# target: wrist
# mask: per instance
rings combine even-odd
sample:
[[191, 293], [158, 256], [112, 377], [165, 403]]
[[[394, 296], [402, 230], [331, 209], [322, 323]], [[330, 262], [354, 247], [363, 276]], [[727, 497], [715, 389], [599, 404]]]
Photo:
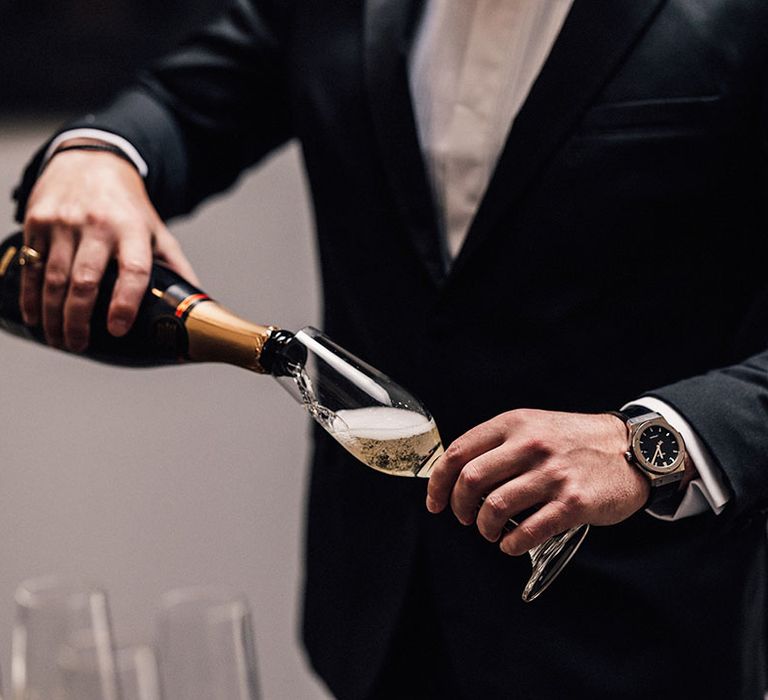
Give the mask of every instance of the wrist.
[[116, 133], [96, 128], [74, 128], [62, 132], [51, 140], [40, 163], [45, 164], [51, 156], [59, 147], [70, 143], [74, 145], [80, 143], [87, 145], [102, 145], [106, 144], [116, 146], [125, 153], [143, 178], [148, 175], [148, 165], [136, 148], [130, 141]]
[[42, 167], [43, 171], [49, 165], [52, 160], [58, 156], [74, 153], [109, 156], [120, 159], [126, 163], [141, 177], [141, 170], [133, 158], [121, 148], [115, 144], [88, 137], [79, 137], [64, 141], [56, 146], [49, 154]]
[[96, 138], [88, 137], [72, 137], [74, 138], [69, 138], [57, 144], [51, 155], [52, 155], [60, 150], [71, 146], [92, 145], [100, 146], [109, 145], [107, 141]]
[[634, 493], [638, 494], [637, 509], [641, 509], [648, 501], [651, 495], [651, 486], [649, 480], [636, 468], [627, 461], [626, 454], [630, 437], [629, 431], [625, 421], [619, 412], [611, 411], [604, 413], [607, 428], [615, 435], [615, 451], [622, 469], [626, 469], [627, 477]]

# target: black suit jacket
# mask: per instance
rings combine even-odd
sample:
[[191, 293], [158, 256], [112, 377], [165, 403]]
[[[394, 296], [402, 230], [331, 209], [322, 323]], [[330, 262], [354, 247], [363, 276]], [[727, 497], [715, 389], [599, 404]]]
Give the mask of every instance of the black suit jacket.
[[[763, 509], [768, 505], [768, 358], [766, 184], [768, 5], [764, 0], [578, 0], [512, 131], [463, 249], [448, 274], [441, 264], [436, 219], [420, 154], [406, 78], [406, 56], [420, 4], [411, 0], [236, 1], [220, 20], [197, 35], [102, 112], [82, 120], [131, 139], [149, 163], [148, 191], [164, 217], [188, 211], [291, 136], [300, 139], [314, 199], [325, 297], [325, 329], [333, 338], [420, 395], [434, 413], [446, 443], [484, 419], [520, 406], [583, 412], [611, 409], [647, 393], [679, 409], [709, 447], [733, 494], [726, 511], [666, 524], [641, 512], [616, 527], [594, 529], [563, 578], [531, 606], [519, 601], [529, 562], [507, 557], [449, 516], [426, 515], [423, 484], [366, 471], [326, 436], [317, 433], [309, 503], [304, 637], [313, 665], [340, 698], [364, 697], [382, 663], [417, 561], [425, 569], [450, 660], [466, 698], [762, 698], [765, 564]], [[35, 171], [34, 163], [19, 193], [21, 209]]]

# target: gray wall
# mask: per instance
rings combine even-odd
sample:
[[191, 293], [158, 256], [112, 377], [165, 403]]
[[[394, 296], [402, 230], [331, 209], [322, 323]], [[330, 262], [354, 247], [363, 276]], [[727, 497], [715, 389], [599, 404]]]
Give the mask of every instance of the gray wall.
[[[183, 584], [224, 584], [246, 592], [252, 604], [262, 686], [266, 699], [312, 699], [329, 697], [309, 671], [298, 640], [301, 578], [301, 546], [309, 426], [302, 411], [273, 380], [227, 366], [203, 365], [140, 371], [101, 366], [3, 335], [0, 339], [0, 657], [7, 691], [14, 588], [23, 578], [55, 572], [78, 575], [101, 582], [109, 590], [118, 642], [125, 644], [152, 640], [152, 614], [161, 592]], [[310, 216], [296, 148], [291, 147], [241, 183], [236, 192], [207, 206], [192, 219], [174, 226], [208, 292], [246, 318], [294, 329], [318, 321], [318, 294]], [[0, 122], [0, 234], [11, 231], [11, 203], [6, 199], [21, 167], [52, 125]]]

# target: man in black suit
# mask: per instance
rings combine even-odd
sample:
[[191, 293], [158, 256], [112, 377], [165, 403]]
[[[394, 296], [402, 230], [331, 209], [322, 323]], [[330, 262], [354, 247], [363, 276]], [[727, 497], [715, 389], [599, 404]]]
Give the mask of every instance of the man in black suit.
[[[363, 470], [328, 437], [317, 432], [309, 503], [304, 637], [313, 666], [339, 698], [760, 698], [764, 687], [765, 512], [768, 495], [768, 329], [766, 289], [768, 6], [761, 0], [601, 0], [443, 3], [406, 0], [283, 2], [236, 0], [224, 14], [100, 112], [73, 124], [38, 152], [17, 194], [27, 243], [47, 257], [45, 271], [25, 268], [21, 303], [28, 323], [42, 322], [51, 343], [81, 351], [100, 273], [113, 255], [122, 269], [110, 310], [109, 329], [119, 336], [129, 327], [144, 289], [152, 250], [189, 276], [192, 271], [161, 220], [190, 210], [290, 137], [301, 141], [315, 204], [325, 298], [324, 328], [336, 340], [415, 391], [433, 411], [448, 449], [430, 479], [426, 510], [420, 485]], [[613, 527], [594, 528], [559, 582], [530, 606], [517, 593], [527, 574], [526, 550], [580, 521]], [[523, 511], [522, 527], [503, 535], [503, 522]], [[57, 148], [108, 144], [109, 152]]]

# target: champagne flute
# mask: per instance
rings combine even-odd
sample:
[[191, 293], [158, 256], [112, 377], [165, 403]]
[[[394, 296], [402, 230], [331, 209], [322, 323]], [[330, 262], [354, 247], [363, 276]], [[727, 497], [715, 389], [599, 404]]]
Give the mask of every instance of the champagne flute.
[[[116, 672], [122, 700], [161, 700], [157, 664], [153, 649], [145, 644], [119, 648], [116, 652]], [[77, 648], [69, 648], [59, 661], [64, 686], [69, 700], [98, 700], [102, 698], [101, 692], [99, 659], [97, 650], [92, 646]]]
[[[313, 418], [348, 451], [369, 467], [390, 475], [428, 478], [437, 460], [444, 450], [435, 421], [425, 407], [410, 393], [374, 368], [340, 347], [315, 328], [307, 327], [297, 332], [288, 344], [285, 354], [290, 357], [289, 372], [278, 380], [297, 401], [302, 404]], [[573, 556], [588, 532], [589, 525], [584, 523], [553, 537], [529, 551], [533, 572], [522, 594], [523, 601], [530, 602], [540, 595], [560, 573]], [[510, 518], [505, 529], [509, 531], [519, 524]]]
[[[76, 581], [57, 577], [48, 577], [24, 581], [16, 591], [16, 619], [13, 631], [11, 668], [13, 700], [120, 700], [115, 668], [114, 648], [108, 602], [105, 592], [99, 588]], [[67, 685], [66, 666], [74, 653], [84, 647], [92, 647], [94, 660], [93, 689], [91, 693], [73, 696]]]
[[259, 696], [250, 608], [245, 597], [226, 590], [212, 587], [193, 587], [169, 591], [163, 598], [157, 620], [157, 646], [161, 683], [165, 700], [256, 700]]

